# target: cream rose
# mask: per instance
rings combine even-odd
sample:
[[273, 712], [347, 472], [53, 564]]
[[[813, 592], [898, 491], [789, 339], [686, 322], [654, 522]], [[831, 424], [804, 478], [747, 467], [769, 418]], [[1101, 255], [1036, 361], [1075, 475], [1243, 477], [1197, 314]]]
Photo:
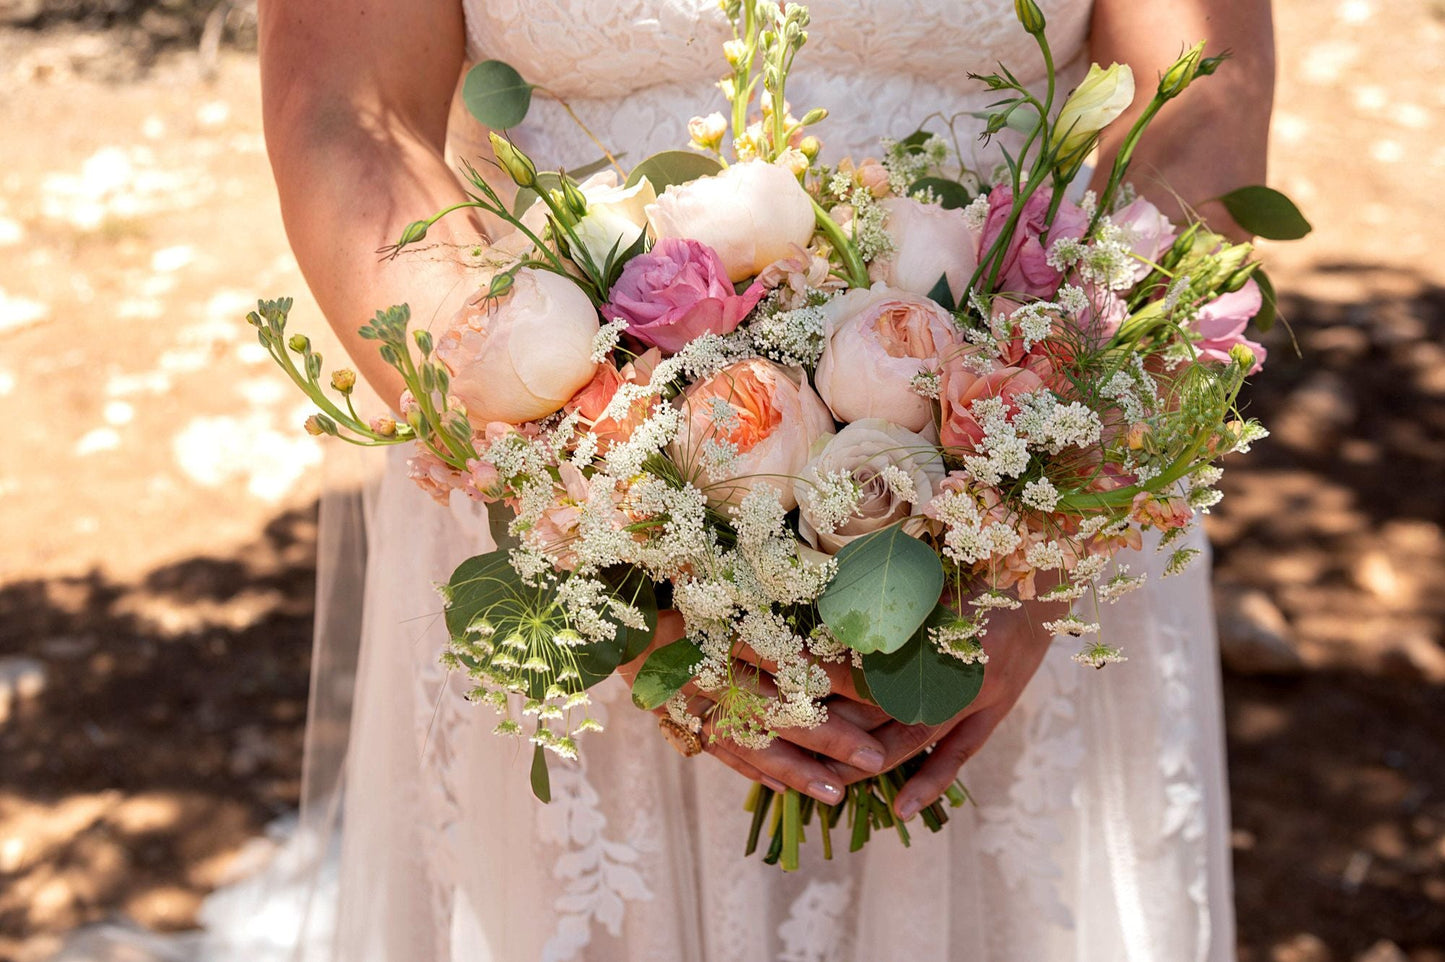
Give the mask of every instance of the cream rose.
[[685, 184], [669, 186], [645, 211], [655, 237], [692, 239], [714, 249], [724, 262], [730, 280], [736, 282], [756, 275], [774, 262], [790, 255], [794, 244], [805, 249], [812, 236], [815, 223], [812, 202], [794, 175], [784, 168], [758, 160], [735, 164], [715, 175], [703, 177]]
[[825, 406], [808, 385], [802, 371], [755, 358], [735, 363], [690, 387], [676, 400], [683, 414], [683, 423], [669, 450], [673, 461], [702, 489], [713, 506], [736, 505], [755, 487], [768, 484], [776, 490], [786, 511], [796, 506], [793, 481], [808, 461], [811, 448], [818, 439], [833, 432], [833, 422]]
[[953, 318], [932, 300], [920, 295], [896, 290], [880, 283], [870, 288], [852, 290], [823, 304], [827, 338], [815, 375], [816, 388], [839, 421], [852, 422], [867, 418], [881, 418], [917, 432], [931, 421], [931, 402], [913, 390], [912, 379], [921, 371], [938, 369], [944, 356], [963, 342]]
[[894, 242], [894, 250], [885, 257], [877, 259], [870, 265], [870, 277], [895, 289], [925, 295], [931, 294], [941, 278], [945, 278], [955, 304], [961, 304], [965, 297], [968, 283], [977, 266], [978, 237], [969, 227], [963, 211], [920, 202], [912, 198], [890, 197], [881, 201], [880, 205], [886, 212], [885, 229]]
[[[847, 425], [827, 441], [793, 486], [800, 510], [799, 531], [811, 546], [832, 555], [852, 540], [913, 516], [921, 516], [916, 528], [922, 530], [921, 508], [932, 500], [947, 471], [935, 444], [924, 437], [882, 419], [864, 419]], [[844, 519], [826, 518], [828, 507], [824, 486], [829, 475], [847, 473], [859, 492], [857, 507]]]
[[490, 422], [518, 424], [542, 418], [557, 411], [593, 378], [597, 365], [592, 359], [593, 343], [601, 324], [589, 298], [572, 281], [550, 272], [527, 268], [516, 271], [511, 291], [499, 301], [474, 300], [454, 317], [448, 329], [437, 339], [435, 353], [450, 375], [450, 392], [465, 404], [470, 422], [480, 429]]

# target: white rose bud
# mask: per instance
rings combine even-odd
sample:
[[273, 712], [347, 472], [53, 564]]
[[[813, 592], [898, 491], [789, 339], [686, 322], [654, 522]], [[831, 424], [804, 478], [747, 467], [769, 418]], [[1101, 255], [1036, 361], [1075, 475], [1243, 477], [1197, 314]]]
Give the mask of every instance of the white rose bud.
[[759, 160], [734, 164], [715, 175], [703, 177], [685, 184], [671, 186], [645, 210], [654, 234], [658, 239], [671, 237], [694, 240], [713, 248], [723, 261], [731, 281], [736, 282], [755, 275], [792, 252], [793, 247], [807, 248], [816, 224], [811, 200], [794, 175], [783, 167]]
[[600, 327], [597, 313], [587, 295], [572, 281], [551, 272], [527, 268], [518, 270], [510, 292], [498, 301], [473, 301], [460, 311], [437, 341], [434, 353], [450, 374], [450, 392], [464, 403], [469, 421], [479, 429], [492, 422], [515, 424], [536, 420], [560, 410], [594, 375], [597, 365], [592, 359], [594, 339]]

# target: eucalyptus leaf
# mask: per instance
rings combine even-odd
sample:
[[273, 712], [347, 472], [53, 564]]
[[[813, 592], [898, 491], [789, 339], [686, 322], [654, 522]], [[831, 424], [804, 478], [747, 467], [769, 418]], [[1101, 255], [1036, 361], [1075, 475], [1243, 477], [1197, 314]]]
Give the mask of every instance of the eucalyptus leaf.
[[939, 198], [941, 206], [945, 209], [960, 209], [968, 206], [974, 197], [964, 185], [955, 181], [938, 177], [923, 177], [913, 182], [908, 193], [913, 194], [929, 189]]
[[938, 304], [945, 310], [951, 312], [955, 310], [956, 306], [948, 280], [946, 275], [942, 275], [927, 296]]
[[704, 155], [682, 150], [668, 150], [650, 156], [633, 168], [624, 185], [629, 188], [638, 184], [643, 177], [647, 178], [657, 193], [661, 194], [667, 186], [684, 184], [702, 177], [718, 173], [722, 168], [717, 160]]
[[1241, 228], [1263, 238], [1278, 240], [1293, 240], [1302, 238], [1312, 232], [1312, 226], [1293, 202], [1283, 193], [1262, 185], [1250, 185], [1228, 193], [1218, 198]]
[[859, 652], [896, 651], [908, 641], [938, 603], [944, 580], [943, 566], [933, 549], [895, 525], [848, 543], [836, 556], [838, 571], [817, 602], [820, 615], [839, 641]]
[[544, 803], [550, 803], [551, 797], [549, 771], [544, 749], [542, 745], [535, 745], [530, 773], [530, 781], [534, 796]]
[[927, 620], [903, 646], [894, 652], [875, 652], [863, 655], [863, 672], [873, 699], [893, 718], [905, 724], [939, 725], [969, 706], [977, 696], [984, 678], [984, 666], [976, 664], [965, 664], [953, 656], [942, 653], [928, 637], [928, 629], [956, 619], [956, 613], [939, 604]]
[[1273, 327], [1278, 316], [1276, 291], [1268, 275], [1261, 269], [1256, 269], [1253, 274], [1253, 278], [1259, 287], [1262, 298], [1262, 304], [1260, 310], [1253, 320], [1254, 325], [1260, 332], [1267, 332]]
[[469, 112], [487, 128], [501, 130], [517, 126], [524, 120], [530, 107], [533, 85], [527, 83], [513, 67], [499, 60], [487, 60], [477, 64], [468, 71], [463, 87], [463, 101]]
[[694, 670], [704, 656], [696, 644], [686, 639], [680, 639], [651, 653], [637, 673], [632, 686], [632, 700], [640, 709], [651, 710], [658, 708], [679, 691], [694, 677]]

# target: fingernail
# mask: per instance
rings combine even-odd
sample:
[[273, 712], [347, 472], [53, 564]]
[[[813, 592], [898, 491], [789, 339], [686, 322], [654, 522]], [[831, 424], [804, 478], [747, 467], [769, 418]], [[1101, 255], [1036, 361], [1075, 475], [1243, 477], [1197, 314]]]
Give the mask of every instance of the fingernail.
[[819, 780], [809, 783], [806, 793], [817, 799], [833, 805], [842, 800], [842, 790], [836, 786], [827, 782]]
[[881, 770], [885, 762], [885, 757], [882, 752], [870, 747], [860, 749], [853, 753], [849, 760], [850, 764], [859, 769], [870, 772], [877, 772]]
[[896, 811], [899, 818], [905, 821], [909, 820], [917, 814], [921, 807], [919, 803], [916, 799], [898, 800]]
[[764, 777], [761, 782], [767, 787], [776, 793], [781, 793], [787, 790], [785, 785], [771, 778]]

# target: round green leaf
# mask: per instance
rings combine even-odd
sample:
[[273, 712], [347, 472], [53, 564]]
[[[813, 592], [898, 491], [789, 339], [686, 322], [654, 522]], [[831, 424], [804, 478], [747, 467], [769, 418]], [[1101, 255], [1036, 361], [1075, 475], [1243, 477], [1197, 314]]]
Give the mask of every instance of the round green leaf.
[[859, 652], [896, 651], [908, 641], [938, 603], [944, 580], [944, 569], [933, 549], [895, 525], [849, 543], [836, 556], [839, 570], [817, 603], [820, 616], [840, 641]]
[[909, 189], [910, 194], [930, 189], [940, 200], [943, 209], [960, 209], [968, 206], [974, 196], [966, 187], [955, 181], [938, 177], [923, 177], [913, 182]]
[[893, 652], [876, 652], [863, 655], [863, 672], [873, 699], [893, 718], [905, 724], [939, 725], [958, 714], [976, 698], [984, 679], [984, 666], [976, 664], [965, 664], [954, 657], [943, 653], [927, 638], [927, 629], [947, 622], [958, 617], [949, 609], [939, 604], [925, 623], [902, 647]]
[[463, 101], [469, 112], [486, 127], [499, 130], [515, 127], [524, 120], [530, 107], [533, 85], [528, 84], [514, 68], [502, 61], [490, 60], [478, 63], [468, 71], [463, 87]]
[[634, 680], [632, 688], [632, 699], [637, 706], [645, 710], [652, 710], [659, 707], [680, 690], [693, 678], [695, 669], [703, 657], [700, 647], [686, 639], [680, 639], [653, 652], [644, 663]]
[[1251, 233], [1263, 238], [1278, 240], [1292, 240], [1302, 238], [1311, 232], [1312, 226], [1293, 202], [1283, 193], [1262, 185], [1251, 185], [1234, 190], [1218, 198], [1237, 223]]
[[629, 174], [625, 186], [629, 188], [639, 183], [643, 177], [647, 178], [657, 193], [661, 194], [667, 186], [687, 183], [698, 178], [715, 174], [722, 169], [717, 160], [708, 156], [681, 150], [669, 150], [652, 155], [639, 163]]

